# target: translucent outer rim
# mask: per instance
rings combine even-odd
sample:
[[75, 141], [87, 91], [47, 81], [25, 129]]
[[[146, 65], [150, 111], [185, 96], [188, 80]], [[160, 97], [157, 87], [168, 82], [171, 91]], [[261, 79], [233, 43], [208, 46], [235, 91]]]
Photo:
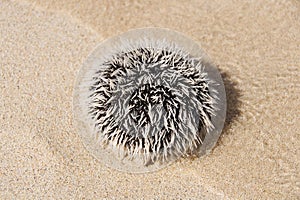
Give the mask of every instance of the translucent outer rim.
[[156, 163], [147, 167], [139, 163], [131, 162], [125, 162], [116, 158], [111, 152], [99, 148], [92, 135], [92, 122], [86, 118], [85, 112], [81, 105], [83, 100], [81, 99], [82, 89], [81, 84], [89, 74], [88, 73], [91, 67], [96, 67], [97, 63], [101, 62], [101, 59], [105, 59], [107, 52], [111, 52], [111, 48], [119, 44], [124, 44], [124, 41], [133, 41], [139, 38], [153, 38], [160, 41], [165, 41], [170, 43], [174, 43], [194, 57], [201, 57], [205, 65], [204, 71], [207, 73], [207, 77], [215, 82], [214, 86], [209, 88], [209, 90], [217, 90], [219, 99], [216, 99], [219, 110], [216, 112], [216, 116], [212, 116], [212, 123], [214, 124], [215, 128], [206, 134], [205, 138], [197, 154], [201, 156], [209, 153], [215, 145], [222, 131], [224, 125], [226, 114], [226, 97], [224, 85], [220, 74], [216, 66], [214, 66], [208, 57], [196, 43], [192, 40], [180, 33], [172, 30], [161, 28], [143, 28], [139, 29], [134, 29], [119, 35], [110, 38], [100, 43], [92, 52], [85, 61], [78, 73], [74, 88], [73, 97], [73, 107], [75, 124], [77, 127], [79, 136], [80, 136], [87, 150], [98, 160], [109, 167], [122, 171], [133, 173], [138, 173], [149, 172], [161, 169], [175, 161], [175, 159], [167, 163], [161, 164]]

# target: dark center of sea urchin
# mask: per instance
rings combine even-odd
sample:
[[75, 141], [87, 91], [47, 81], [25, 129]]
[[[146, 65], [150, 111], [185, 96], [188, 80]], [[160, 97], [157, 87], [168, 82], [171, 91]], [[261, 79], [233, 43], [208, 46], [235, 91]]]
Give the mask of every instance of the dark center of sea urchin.
[[109, 60], [101, 64], [98, 71], [94, 75], [90, 89], [89, 114], [94, 121], [97, 132], [97, 136], [102, 144], [110, 144], [115, 148], [123, 152], [123, 155], [131, 157], [142, 156], [145, 162], [154, 162], [158, 160], [167, 160], [171, 157], [176, 157], [188, 154], [201, 145], [204, 138], [199, 131], [203, 130], [208, 131], [214, 128], [210, 117], [216, 113], [215, 101], [210, 93], [209, 88], [210, 80], [208, 80], [206, 73], [202, 71], [203, 67], [200, 59], [193, 58], [179, 50], [172, 51], [152, 48], [139, 48], [134, 50], [116, 54]]

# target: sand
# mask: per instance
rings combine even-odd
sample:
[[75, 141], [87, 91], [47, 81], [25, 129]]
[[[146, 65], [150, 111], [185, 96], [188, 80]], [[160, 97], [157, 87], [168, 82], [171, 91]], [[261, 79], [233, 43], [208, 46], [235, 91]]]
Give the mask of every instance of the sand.
[[[0, 199], [7, 199], [180, 199], [300, 199], [300, 34], [300, 4], [299, 0], [267, 1], [252, 0], [246, 1], [159, 1], [103, 1], [93, 0], [83, 1], [71, 0], [67, 1], [19, 0], [14, 1], [0, 0], [0, 187]], [[72, 115], [72, 95], [74, 82], [81, 65], [90, 52], [104, 39], [132, 28], [153, 26], [170, 28], [181, 32], [194, 39], [206, 52], [220, 69], [226, 86], [228, 109], [226, 125], [218, 144], [210, 155], [197, 159], [183, 159], [160, 171], [146, 174], [131, 174], [119, 172], [108, 168], [100, 163], [87, 152], [77, 134]]]

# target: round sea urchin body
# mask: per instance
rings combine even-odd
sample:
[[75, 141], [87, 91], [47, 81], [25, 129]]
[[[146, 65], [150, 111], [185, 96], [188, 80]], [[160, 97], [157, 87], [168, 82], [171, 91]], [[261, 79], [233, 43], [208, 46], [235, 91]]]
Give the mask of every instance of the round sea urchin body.
[[90, 55], [80, 72], [75, 88], [74, 97], [74, 110], [81, 136], [86, 146], [98, 159], [119, 170], [134, 172], [152, 171], [163, 167], [180, 157], [193, 154], [203, 155], [214, 146], [221, 132], [225, 118], [226, 103], [223, 82], [217, 69], [210, 63], [205, 55], [195, 43], [178, 33], [166, 29], [147, 28], [133, 30], [105, 41]]

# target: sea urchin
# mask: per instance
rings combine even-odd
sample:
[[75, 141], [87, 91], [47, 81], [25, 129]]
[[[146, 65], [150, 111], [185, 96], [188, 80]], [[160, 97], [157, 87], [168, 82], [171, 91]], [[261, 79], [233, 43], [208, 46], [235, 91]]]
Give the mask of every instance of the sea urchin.
[[204, 154], [214, 146], [221, 132], [225, 120], [226, 104], [224, 86], [217, 68], [212, 65], [198, 46], [192, 41], [176, 32], [165, 29], [151, 28], [133, 30], [107, 40], [100, 44], [88, 58], [78, 76], [74, 94], [74, 105], [75, 117], [78, 123], [79, 132], [88, 150], [100, 160], [117, 169], [125, 171], [136, 172], [152, 171], [161, 168], [177, 158], [193, 154], [200, 155]]

